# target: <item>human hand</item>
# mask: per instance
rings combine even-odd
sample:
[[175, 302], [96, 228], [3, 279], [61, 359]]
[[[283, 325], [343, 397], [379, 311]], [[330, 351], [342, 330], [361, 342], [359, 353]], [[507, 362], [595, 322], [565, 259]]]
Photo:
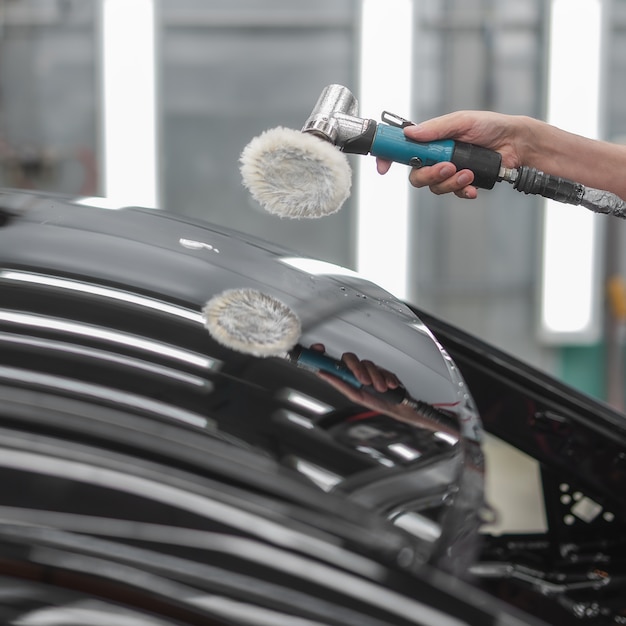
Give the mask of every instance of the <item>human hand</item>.
[[[395, 374], [366, 359], [361, 360], [353, 353], [347, 352], [342, 355], [342, 362], [363, 386], [359, 388], [330, 373], [319, 370], [317, 375], [353, 402], [406, 423], [435, 432], [447, 432], [453, 436], [458, 436], [458, 429], [438, 419], [433, 419], [433, 410], [425, 412], [423, 408], [416, 407], [414, 402], [403, 402], [387, 397], [385, 393], [399, 388], [404, 390], [404, 386]], [[326, 347], [321, 343], [314, 343], [309, 348], [324, 353]]]
[[[443, 139], [454, 139], [494, 150], [501, 153], [504, 167], [517, 168], [523, 163], [522, 151], [524, 147], [524, 117], [514, 116], [484, 111], [460, 111], [428, 120], [416, 125], [407, 126], [404, 131], [406, 137], [417, 142], [428, 142]], [[471, 183], [474, 177], [473, 173], [466, 169], [458, 171], [452, 163], [442, 162], [435, 165], [412, 169], [409, 176], [410, 183], [417, 188], [428, 187], [435, 194], [453, 193], [459, 197], [472, 199], [477, 197], [477, 190]], [[380, 174], [385, 174], [391, 166], [391, 161], [377, 159], [377, 169]]]
[[[350, 370], [359, 383], [367, 387], [370, 387], [379, 393], [383, 393], [391, 389], [395, 389], [402, 386], [400, 381], [395, 374], [366, 359], [360, 359], [353, 353], [347, 352], [342, 355], [341, 360], [344, 365]], [[310, 348], [319, 352], [325, 352], [325, 346], [321, 343], [313, 343]]]
[[[401, 406], [398, 399], [395, 395], [394, 390], [404, 388], [395, 374], [366, 359], [361, 360], [353, 353], [347, 352], [342, 355], [341, 361], [362, 386], [358, 387], [346, 382], [339, 377], [321, 370], [316, 374], [341, 393], [352, 402], [384, 414], [395, 414]], [[321, 342], [310, 345], [310, 349], [325, 353], [325, 346]]]

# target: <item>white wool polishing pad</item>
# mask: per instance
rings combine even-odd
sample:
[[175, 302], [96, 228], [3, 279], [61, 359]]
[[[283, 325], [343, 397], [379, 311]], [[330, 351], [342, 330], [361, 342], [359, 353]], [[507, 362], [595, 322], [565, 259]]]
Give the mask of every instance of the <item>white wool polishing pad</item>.
[[217, 342], [233, 350], [260, 357], [275, 356], [283, 356], [296, 345], [301, 335], [301, 324], [297, 315], [284, 303], [273, 297], [253, 289], [231, 289], [216, 295], [207, 302], [203, 309], [205, 326]]
[[244, 185], [255, 199], [269, 212], [281, 217], [296, 218], [318, 218], [337, 212], [350, 194], [352, 172], [346, 155], [330, 143], [314, 135], [283, 127], [278, 127], [266, 131], [251, 141], [244, 149], [240, 158], [240, 169]]

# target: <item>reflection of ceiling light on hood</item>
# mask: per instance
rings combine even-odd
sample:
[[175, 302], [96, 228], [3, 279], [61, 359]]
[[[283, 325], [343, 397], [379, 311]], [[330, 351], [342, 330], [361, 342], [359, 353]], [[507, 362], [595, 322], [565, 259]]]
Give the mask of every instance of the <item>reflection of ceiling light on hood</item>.
[[329, 471], [324, 468], [301, 459], [295, 459], [294, 461], [295, 469], [307, 477], [320, 488], [325, 491], [329, 491], [336, 485], [342, 481], [342, 477]]
[[348, 276], [362, 279], [363, 277], [352, 270], [324, 261], [314, 259], [295, 257], [285, 257], [280, 259], [281, 262], [297, 269], [308, 273], [312, 275], [329, 275]]
[[76, 280], [62, 278], [29, 272], [13, 270], [1, 270], [0, 279], [35, 284], [93, 295], [123, 302], [155, 310], [203, 324], [201, 313], [152, 298], [142, 296], [118, 289], [96, 285]]
[[287, 420], [293, 423], [308, 429], [314, 429], [314, 424], [310, 419], [298, 414], [294, 413], [290, 411], [285, 411], [282, 413]]
[[128, 368], [143, 370], [157, 376], [161, 376], [199, 388], [203, 388], [208, 391], [213, 389], [212, 383], [205, 379], [188, 373], [155, 363], [150, 362], [125, 355], [102, 350], [88, 346], [82, 346], [60, 341], [35, 337], [15, 336], [0, 332], [0, 342], [9, 344], [33, 346], [45, 351], [57, 351], [61, 353], [71, 354], [90, 359], [96, 359], [104, 362], [108, 362]]
[[325, 414], [333, 410], [333, 407], [301, 392], [291, 389], [285, 389], [281, 395], [289, 402], [295, 405], [317, 414]]
[[456, 445], [458, 442], [458, 438], [448, 433], [438, 431], [434, 433], [434, 437], [435, 437], [443, 441], [444, 441], [452, 446]]
[[214, 423], [203, 416], [159, 400], [153, 400], [147, 397], [101, 385], [55, 375], [23, 370], [16, 368], [0, 366], [0, 377], [15, 381], [25, 382], [29, 385], [62, 389], [72, 393], [102, 400], [120, 406], [124, 406], [150, 412], [202, 428], [215, 428]]
[[420, 457], [421, 453], [413, 448], [404, 444], [400, 443], [395, 443], [388, 445], [388, 449], [395, 454], [399, 456], [408, 461], [412, 461]]
[[395, 525], [424, 540], [431, 542], [438, 540], [442, 532], [441, 526], [417, 512], [408, 512], [400, 515], [392, 520]]
[[17, 313], [0, 310], [0, 320], [4, 322], [89, 338], [136, 349], [183, 362], [206, 369], [216, 369], [220, 366], [220, 362], [208, 357], [161, 342], [147, 339], [128, 333], [102, 328], [92, 325], [39, 315], [22, 313]]
[[74, 204], [94, 207], [111, 210], [120, 210], [128, 207], [130, 204], [112, 198], [92, 196], [94, 197], [82, 197], [74, 200]]
[[415, 320], [407, 325], [422, 334], [425, 334], [434, 339], [435, 339], [433, 334], [427, 326], [422, 321], [418, 319], [419, 320]]
[[378, 462], [383, 465], [390, 467], [395, 467], [396, 465], [392, 460], [384, 456], [377, 450], [368, 446], [356, 446], [356, 450], [373, 458]]

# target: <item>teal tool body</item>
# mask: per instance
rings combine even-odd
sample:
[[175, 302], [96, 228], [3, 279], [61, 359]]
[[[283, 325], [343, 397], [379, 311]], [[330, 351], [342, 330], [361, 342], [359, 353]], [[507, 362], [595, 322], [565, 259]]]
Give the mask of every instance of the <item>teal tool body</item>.
[[497, 152], [471, 144], [447, 139], [423, 143], [413, 141], [405, 136], [403, 129], [413, 123], [387, 111], [382, 112], [382, 123], [358, 117], [358, 102], [347, 88], [340, 85], [329, 85], [322, 92], [315, 107], [301, 130], [305, 133], [310, 133], [332, 143], [345, 153], [354, 154], [366, 154], [418, 168], [448, 161], [453, 163], [459, 169], [470, 169], [474, 174], [474, 186], [490, 190], [499, 180], [505, 179], [509, 170], [501, 167], [502, 156]]
[[501, 155], [497, 152], [466, 143], [448, 139], [424, 143], [412, 141], [405, 136], [403, 128], [411, 123], [383, 111], [383, 119], [386, 123], [379, 124], [369, 119], [370, 125], [375, 125], [375, 130], [369, 153], [374, 156], [414, 167], [430, 166], [442, 162], [452, 162], [459, 169], [471, 169], [474, 173], [474, 185], [481, 188], [490, 189], [501, 179]]

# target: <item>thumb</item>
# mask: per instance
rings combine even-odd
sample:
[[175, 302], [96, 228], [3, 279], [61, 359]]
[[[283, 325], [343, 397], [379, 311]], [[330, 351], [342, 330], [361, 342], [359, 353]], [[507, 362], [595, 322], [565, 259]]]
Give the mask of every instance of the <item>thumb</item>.
[[465, 129], [464, 116], [459, 112], [444, 115], [427, 120], [415, 125], [407, 126], [404, 131], [407, 138], [417, 141], [432, 141], [451, 138], [456, 138], [463, 134]]

